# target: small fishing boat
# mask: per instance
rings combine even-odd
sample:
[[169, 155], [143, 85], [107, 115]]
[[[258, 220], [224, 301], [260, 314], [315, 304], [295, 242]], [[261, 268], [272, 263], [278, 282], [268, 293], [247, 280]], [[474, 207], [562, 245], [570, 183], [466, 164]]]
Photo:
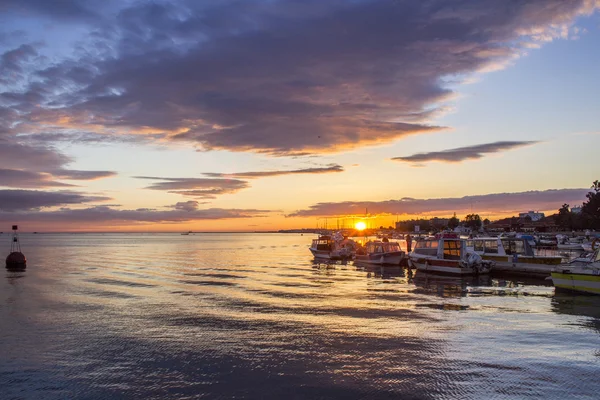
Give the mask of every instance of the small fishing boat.
[[495, 261], [494, 271], [534, 275], [545, 277], [550, 276], [552, 269], [563, 261], [562, 257], [558, 256], [537, 256], [534, 251], [528, 238], [523, 237], [508, 238], [480, 237], [467, 240], [467, 250], [472, 251], [481, 256], [485, 260]]
[[309, 249], [315, 258], [331, 260], [346, 260], [353, 259], [356, 252], [357, 244], [352, 240], [338, 233], [332, 235], [320, 235], [317, 239], [313, 239]]
[[401, 250], [399, 243], [395, 242], [389, 242], [376, 240], [367, 242], [364, 247], [357, 250], [355, 257], [356, 262], [381, 265], [389, 264], [390, 265], [399, 265], [405, 257], [405, 252]]
[[461, 275], [476, 275], [489, 273], [494, 265], [494, 261], [483, 260], [481, 256], [472, 251], [468, 251], [465, 240], [453, 237], [447, 237], [444, 235], [439, 235], [435, 237], [417, 240], [413, 250], [409, 255], [409, 265], [420, 271], [434, 272]]
[[565, 289], [574, 291], [587, 293], [600, 294], [600, 249], [596, 249], [594, 252], [583, 255], [566, 264], [562, 264], [554, 269], [551, 274], [552, 281], [556, 289]]

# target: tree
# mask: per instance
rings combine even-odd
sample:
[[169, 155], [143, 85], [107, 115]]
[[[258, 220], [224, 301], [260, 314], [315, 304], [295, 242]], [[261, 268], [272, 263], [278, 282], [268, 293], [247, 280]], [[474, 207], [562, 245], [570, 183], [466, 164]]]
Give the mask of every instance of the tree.
[[558, 226], [562, 229], [571, 229], [572, 223], [572, 214], [570, 210], [570, 204], [563, 204], [556, 216], [555, 221]]
[[456, 213], [454, 213], [453, 217], [449, 219], [448, 224], [448, 228], [452, 229], [452, 230], [459, 226], [459, 220], [456, 216]]
[[586, 220], [589, 220], [588, 224], [591, 228], [596, 229], [600, 229], [600, 181], [594, 181], [592, 186], [593, 192], [588, 192], [586, 196], [587, 201], [583, 203], [581, 212]]
[[473, 230], [477, 230], [481, 228], [482, 224], [482, 220], [478, 214], [470, 214], [465, 217], [465, 218], [463, 222], [463, 225]]
[[487, 218], [483, 220], [483, 225], [486, 226], [490, 224], [490, 220]]

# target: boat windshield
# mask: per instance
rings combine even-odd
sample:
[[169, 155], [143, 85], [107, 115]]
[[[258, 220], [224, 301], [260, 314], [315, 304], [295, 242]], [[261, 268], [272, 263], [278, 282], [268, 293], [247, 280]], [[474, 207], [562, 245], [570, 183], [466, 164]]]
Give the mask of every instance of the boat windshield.
[[394, 242], [380, 242], [376, 241], [378, 242], [372, 242], [367, 244], [367, 252], [372, 254], [373, 253], [380, 253], [389, 252], [400, 251], [400, 247], [398, 243]]
[[392, 252], [401, 251], [399, 244], [395, 242], [391, 242], [387, 243], [384, 243], [384, 250], [387, 252]]
[[433, 256], [437, 255], [438, 244], [438, 240], [419, 240], [416, 244], [414, 249], [414, 253]]

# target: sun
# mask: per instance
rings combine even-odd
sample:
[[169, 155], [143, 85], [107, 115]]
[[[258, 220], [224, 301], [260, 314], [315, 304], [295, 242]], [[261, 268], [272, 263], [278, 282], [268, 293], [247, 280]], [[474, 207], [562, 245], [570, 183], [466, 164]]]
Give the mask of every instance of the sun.
[[365, 222], [361, 221], [360, 221], [355, 224], [355, 228], [360, 231], [364, 231], [362, 230], [366, 229], [366, 225]]

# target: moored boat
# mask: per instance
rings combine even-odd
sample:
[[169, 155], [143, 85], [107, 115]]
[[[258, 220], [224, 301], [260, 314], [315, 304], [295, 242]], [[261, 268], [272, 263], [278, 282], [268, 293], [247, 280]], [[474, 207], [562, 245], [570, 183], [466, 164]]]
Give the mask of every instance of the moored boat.
[[555, 288], [587, 293], [600, 294], [600, 249], [596, 249], [593, 253], [588, 253], [584, 256], [579, 257], [567, 264], [562, 264], [554, 269], [551, 274], [552, 280]]
[[443, 273], [459, 275], [475, 275], [489, 273], [494, 263], [493, 261], [483, 260], [478, 254], [467, 250], [466, 243], [464, 239], [441, 237], [430, 238], [417, 240], [413, 250], [409, 255], [409, 264], [418, 270], [422, 271]]
[[315, 258], [331, 260], [346, 260], [353, 259], [356, 252], [356, 242], [339, 234], [332, 235], [320, 235], [317, 239], [313, 239], [309, 249]]
[[505, 238], [481, 237], [467, 240], [467, 249], [474, 252], [479, 255], [485, 260], [495, 261], [494, 271], [542, 276], [549, 276], [553, 268], [561, 263], [563, 259], [559, 256], [540, 256], [536, 255], [529, 241], [526, 237]]
[[355, 256], [355, 261], [363, 263], [382, 265], [388, 264], [391, 265], [399, 265], [405, 257], [405, 252], [401, 250], [399, 243], [382, 241], [377, 240], [368, 242], [365, 244], [364, 248], [358, 249]]
[[577, 241], [570, 240], [567, 236], [563, 235], [557, 235], [557, 248], [563, 250], [583, 250], [582, 243]]

